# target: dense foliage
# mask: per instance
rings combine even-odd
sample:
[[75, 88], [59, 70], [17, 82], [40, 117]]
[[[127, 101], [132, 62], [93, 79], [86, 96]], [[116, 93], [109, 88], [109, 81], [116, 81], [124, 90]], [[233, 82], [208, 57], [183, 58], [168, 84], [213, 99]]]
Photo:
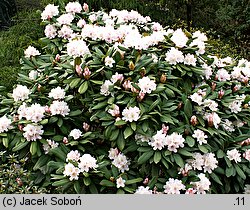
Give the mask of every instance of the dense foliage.
[[137, 12], [112, 10], [108, 13], [101, 11], [96, 12], [90, 11], [87, 4], [81, 5], [75, 1], [61, 6], [48, 5], [41, 15], [45, 29], [45, 37], [40, 40], [42, 46], [40, 52], [32, 46], [27, 47], [21, 60], [23, 72], [18, 74], [17, 84], [11, 92], [1, 98], [0, 136], [1, 150], [17, 152], [19, 158], [27, 158], [28, 170], [33, 173], [35, 185], [50, 187], [61, 187], [64, 193], [189, 193], [242, 193], [249, 180], [250, 170], [249, 123], [249, 76], [250, 62], [244, 59], [236, 60], [229, 57], [221, 58], [209, 55], [206, 51], [207, 36], [199, 31], [190, 33], [181, 29], [163, 28], [159, 23], [151, 21], [150, 17], [144, 17]]

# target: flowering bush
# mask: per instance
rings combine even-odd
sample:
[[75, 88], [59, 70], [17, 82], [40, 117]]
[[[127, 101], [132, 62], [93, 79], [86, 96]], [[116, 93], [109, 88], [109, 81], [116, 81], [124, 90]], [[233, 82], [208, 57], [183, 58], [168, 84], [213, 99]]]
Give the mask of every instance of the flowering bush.
[[25, 56], [21, 61], [23, 73], [19, 74], [18, 84], [14, 87], [13, 92], [2, 98], [1, 105], [0, 131], [1, 141], [5, 148], [19, 153], [20, 158], [28, 157], [34, 165], [30, 168], [38, 178], [35, 183], [44, 186], [61, 186], [64, 192], [89, 193], [164, 193], [168, 194], [191, 193], [241, 193], [249, 182], [250, 168], [250, 133], [248, 128], [250, 124], [249, 93], [250, 62], [244, 59], [220, 58], [210, 55], [206, 50], [207, 36], [199, 31], [190, 33], [181, 29], [173, 30], [151, 21], [150, 17], [144, 17], [135, 11], [113, 10], [108, 14], [102, 11], [90, 12], [87, 4], [81, 5], [77, 2], [71, 2], [64, 6], [48, 5], [41, 15], [45, 29], [45, 37], [41, 39], [43, 53], [31, 46], [25, 52]]

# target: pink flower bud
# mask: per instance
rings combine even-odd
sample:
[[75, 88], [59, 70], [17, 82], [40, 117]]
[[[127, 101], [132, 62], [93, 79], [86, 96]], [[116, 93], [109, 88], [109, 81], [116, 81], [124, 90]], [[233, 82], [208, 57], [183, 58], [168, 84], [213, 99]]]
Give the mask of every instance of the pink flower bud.
[[208, 126], [211, 127], [214, 125], [213, 119], [213, 115], [211, 113], [208, 117]]
[[45, 108], [45, 112], [47, 113], [51, 113], [50, 107], [46, 105]]
[[55, 61], [58, 62], [60, 61], [60, 55], [58, 53], [55, 58]]
[[143, 182], [144, 185], [147, 185], [149, 183], [149, 179], [147, 178], [145, 178]]
[[23, 185], [23, 183], [21, 179], [22, 178], [16, 178], [16, 181], [19, 187]]
[[212, 82], [212, 86], [211, 87], [213, 91], [214, 91], [216, 87], [216, 83], [214, 82]]
[[76, 65], [76, 74], [77, 72], [78, 76], [82, 76], [83, 72], [83, 71], [80, 65]]
[[165, 126], [165, 124], [162, 124], [162, 131], [164, 134], [168, 134], [167, 133], [169, 129], [169, 126]]
[[18, 124], [18, 129], [21, 131], [23, 131], [23, 128], [24, 126], [20, 124]]
[[233, 92], [237, 92], [239, 89], [240, 88], [236, 85], [235, 87], [234, 85]]
[[190, 123], [194, 126], [196, 126], [198, 123], [197, 117], [193, 115], [190, 120]]
[[218, 98], [220, 99], [224, 96], [225, 92], [222, 90], [221, 89], [218, 93]]
[[63, 138], [63, 143], [66, 144], [68, 143], [68, 138], [66, 137]]
[[243, 77], [242, 80], [243, 83], [248, 84], [249, 78], [247, 77]]
[[83, 124], [83, 128], [86, 132], [90, 129], [90, 125], [88, 123], [84, 122]]
[[[146, 94], [140, 91], [137, 97], [138, 101], [141, 102], [144, 98]], [[132, 92], [132, 87], [131, 90]], [[136, 88], [136, 90], [137, 90], [137, 89]]]
[[88, 4], [84, 3], [83, 6], [83, 8], [85, 12], [89, 12], [89, 8]]
[[84, 70], [83, 75], [86, 80], [88, 80], [90, 78], [91, 72], [88, 67], [85, 67]]
[[192, 188], [188, 188], [190, 189], [187, 189], [185, 194], [195, 194], [196, 192], [196, 190]]
[[125, 80], [123, 84], [124, 89], [127, 90], [131, 89], [131, 85], [132, 87], [130, 80]]
[[135, 93], [139, 93], [139, 90], [135, 88], [135, 87], [131, 85], [131, 92]]

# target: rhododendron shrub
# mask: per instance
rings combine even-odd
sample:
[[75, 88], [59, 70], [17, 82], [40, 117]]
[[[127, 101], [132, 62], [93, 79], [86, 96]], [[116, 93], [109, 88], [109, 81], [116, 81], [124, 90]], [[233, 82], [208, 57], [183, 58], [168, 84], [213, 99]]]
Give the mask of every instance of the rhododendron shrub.
[[249, 92], [250, 62], [244, 59], [238, 60], [231, 58], [219, 58], [208, 53], [205, 34], [198, 31], [190, 33], [181, 29], [174, 30], [162, 27], [159, 23], [154, 22], [148, 17], [144, 17], [135, 11], [124, 11], [113, 10], [108, 13], [102, 11], [90, 12], [87, 4], [81, 5], [77, 2], [71, 2], [62, 7], [49, 4], [41, 14], [45, 31], [45, 37], [41, 39], [42, 49], [38, 50], [31, 46], [25, 52], [25, 56], [21, 59], [22, 71], [15, 87], [6, 97], [2, 96], [1, 107], [0, 130], [1, 142], [5, 149], [19, 153], [20, 158], [28, 157], [30, 167], [36, 178], [35, 183], [45, 186], [61, 187], [65, 193], [126, 193], [149, 194], [164, 193], [168, 194], [241, 193], [249, 182], [250, 168], [250, 126]]

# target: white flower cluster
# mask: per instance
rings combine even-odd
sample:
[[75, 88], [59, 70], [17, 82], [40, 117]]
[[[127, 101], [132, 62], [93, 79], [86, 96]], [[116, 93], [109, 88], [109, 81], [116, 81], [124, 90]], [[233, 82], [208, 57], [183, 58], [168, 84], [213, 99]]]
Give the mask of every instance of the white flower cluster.
[[51, 18], [58, 15], [59, 13], [58, 6], [54, 6], [54, 4], [48, 4], [45, 8], [43, 12], [42, 11], [41, 15], [42, 20], [52, 19]]
[[51, 90], [48, 96], [51, 98], [56, 99], [54, 100], [60, 99], [64, 99], [65, 97], [65, 90], [60, 87], [55, 88], [51, 89]]
[[23, 135], [26, 139], [28, 141], [35, 141], [39, 139], [42, 139], [42, 136], [40, 136], [44, 133], [43, 126], [34, 125], [30, 124], [26, 125], [23, 129], [24, 132]]
[[149, 95], [152, 91], [156, 90], [156, 84], [154, 80], [150, 80], [150, 78], [146, 76], [147, 77], [144, 77], [140, 79], [139, 78], [138, 85], [140, 87], [140, 91], [143, 93], [148, 93]]
[[13, 93], [12, 96], [15, 102], [16, 101], [24, 101], [24, 100], [29, 98], [29, 94], [31, 93], [29, 89], [25, 86], [21, 85], [17, 85], [15, 89], [13, 89]]
[[129, 170], [129, 162], [127, 158], [123, 153], [119, 152], [117, 148], [113, 149], [112, 147], [109, 152], [109, 156], [108, 157], [112, 160], [112, 164], [116, 167], [117, 167], [120, 172], [124, 173], [124, 172]]
[[147, 187], [141, 186], [140, 186], [136, 189], [135, 194], [153, 194], [153, 191], [149, 189], [148, 185]]
[[125, 182], [127, 181], [121, 178], [123, 177], [120, 177], [116, 180], [116, 184], [117, 188], [124, 187], [125, 187]]
[[243, 156], [246, 160], [250, 161], [250, 149], [247, 149], [243, 154]]
[[204, 170], [204, 173], [209, 172], [207, 173], [212, 173], [213, 170], [218, 167], [218, 162], [213, 153], [207, 153], [203, 155], [199, 153], [194, 153], [193, 155], [194, 159], [190, 160], [187, 160], [188, 164], [195, 170]]
[[24, 52], [25, 57], [29, 58], [33, 56], [36, 56], [41, 54], [35, 47], [31, 46], [29, 46]]
[[90, 53], [88, 46], [87, 46], [85, 41], [81, 40], [74, 40], [70, 41], [67, 45], [67, 52], [69, 56], [73, 56], [74, 58], [76, 57], [80, 57]]
[[80, 3], [78, 2], [70, 2], [65, 6], [66, 12], [70, 13], [74, 13], [72, 14], [76, 13], [80, 13], [82, 11], [82, 7]]
[[122, 117], [123, 115], [122, 119], [127, 122], [129, 122], [138, 121], [140, 117], [140, 110], [139, 108], [135, 106], [136, 107], [128, 107], [128, 108], [126, 107], [122, 112]]
[[193, 185], [194, 188], [197, 194], [206, 194], [206, 190], [207, 192], [210, 188], [211, 183], [207, 177], [206, 178], [205, 174], [202, 173], [198, 175], [198, 178], [201, 180], [196, 182], [192, 182], [189, 184]]
[[202, 130], [198, 129], [196, 130], [195, 130], [193, 135], [191, 136], [195, 138], [196, 138], [198, 142], [200, 145], [208, 143], [207, 142], [206, 138], [208, 138], [207, 134], [206, 136], [205, 134]]
[[72, 129], [69, 135], [69, 136], [73, 137], [74, 141], [75, 140], [79, 139], [82, 135], [82, 132], [78, 129], [73, 129], [73, 131]]
[[67, 115], [68, 115], [70, 110], [66, 102], [62, 101], [53, 101], [51, 105], [50, 106], [50, 111], [52, 116], [55, 115], [61, 115], [65, 117]]
[[71, 151], [71, 152], [67, 154], [67, 157], [66, 161], [68, 162], [65, 166], [63, 174], [65, 175], [63, 176], [69, 176], [69, 180], [71, 181], [74, 180], [78, 180], [79, 176], [79, 174], [85, 172], [89, 172], [90, 169], [95, 169], [98, 167], [97, 162], [97, 160], [89, 154], [85, 154], [80, 157], [80, 153], [76, 150], [75, 151]]
[[169, 178], [169, 179], [165, 184], [163, 187], [164, 189], [164, 193], [169, 194], [180, 194], [181, 192], [181, 190], [185, 190], [186, 188], [184, 184], [182, 184], [182, 181], [177, 179]]
[[57, 35], [57, 29], [54, 25], [48, 24], [50, 25], [46, 25], [44, 32], [46, 37], [49, 37], [47, 38], [52, 39], [56, 37]]
[[236, 149], [232, 149], [234, 150], [228, 150], [227, 153], [227, 157], [232, 161], [233, 159], [236, 163], [241, 162], [241, 156], [240, 152]]
[[44, 116], [45, 111], [45, 107], [43, 107], [39, 104], [36, 103], [31, 105], [30, 108], [29, 106], [28, 108], [26, 103], [23, 103], [19, 108], [17, 112], [19, 116], [19, 119], [26, 118], [26, 120], [29, 120], [35, 123], [37, 123], [41, 121]]
[[161, 131], [157, 131], [157, 133], [152, 137], [148, 143], [149, 145], [153, 147], [153, 150], [161, 150], [166, 146], [167, 146], [169, 151], [172, 151], [176, 153], [178, 148], [183, 147], [184, 147], [184, 143], [185, 139], [179, 134], [175, 132], [170, 135], [167, 135], [160, 130]]
[[0, 133], [7, 132], [11, 127], [11, 123], [12, 123], [10, 119], [9, 119], [5, 116], [4, 116], [0, 118]]
[[56, 142], [51, 140], [46, 140], [47, 142], [47, 144], [43, 144], [43, 147], [45, 154], [48, 154], [50, 150], [58, 147], [59, 145], [60, 144]]

